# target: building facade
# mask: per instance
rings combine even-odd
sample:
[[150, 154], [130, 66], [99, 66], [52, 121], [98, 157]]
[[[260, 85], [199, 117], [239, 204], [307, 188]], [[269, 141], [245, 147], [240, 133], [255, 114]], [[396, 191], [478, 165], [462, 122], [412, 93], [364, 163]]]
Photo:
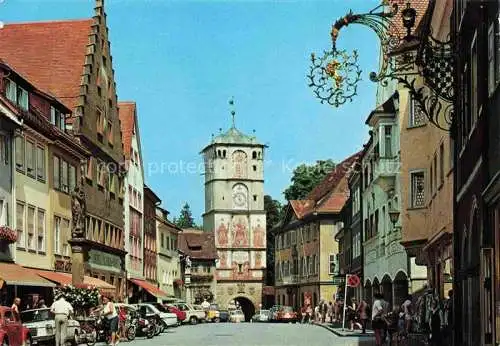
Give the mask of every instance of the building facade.
[[335, 240], [335, 236], [342, 227], [341, 217], [340, 213], [348, 197], [348, 188], [346, 175], [347, 171], [357, 159], [357, 153], [337, 165], [333, 171], [329, 173], [321, 183], [312, 190], [304, 200], [290, 201], [281, 223], [272, 230], [275, 240], [275, 294], [276, 304], [292, 306], [296, 309], [303, 306], [306, 295], [311, 297], [313, 306], [322, 300], [333, 301], [343, 283], [335, 284], [334, 279], [339, 273], [339, 245]]
[[205, 212], [203, 216], [203, 226], [206, 231], [215, 231], [215, 241], [219, 259], [217, 263], [217, 285], [216, 300], [222, 307], [226, 307], [236, 300], [245, 308], [246, 317], [261, 304], [263, 279], [266, 265], [266, 214], [264, 208], [264, 145], [260, 144], [255, 137], [246, 135], [235, 128], [234, 124], [227, 132], [214, 138], [210, 144], [203, 149], [206, 170], [205, 175]]
[[403, 246], [400, 244], [402, 231], [399, 221], [395, 223], [391, 221], [390, 212], [401, 210], [400, 162], [399, 143], [399, 93], [393, 93], [391, 97], [381, 104], [371, 113], [366, 122], [371, 128], [370, 139], [365, 148], [361, 162], [363, 181], [362, 198], [364, 267], [363, 271], [365, 294], [373, 302], [373, 294], [377, 292], [382, 293], [391, 306], [399, 306], [404, 301], [413, 282], [422, 279], [418, 276], [411, 277], [409, 261]]
[[[2, 58], [41, 89], [59, 98], [71, 112], [71, 118], [67, 119], [67, 128], [75, 137], [92, 155], [88, 161], [85, 172], [86, 218], [86, 230], [87, 250], [85, 254], [85, 274], [102, 279], [116, 287], [116, 297], [123, 296], [125, 284], [125, 258], [123, 224], [123, 179], [121, 174], [123, 159], [121, 134], [118, 115], [117, 101], [106, 17], [102, 0], [95, 0], [94, 17], [88, 19], [8, 24], [0, 31], [0, 39], [2, 43]], [[41, 188], [29, 197], [36, 208], [43, 208], [43, 200], [48, 204], [47, 198], [40, 195]], [[41, 61], [52, 68], [40, 68]], [[49, 267], [48, 260], [44, 260], [39, 264]]]
[[357, 287], [348, 289], [347, 296], [347, 301], [350, 302], [352, 297], [356, 298], [358, 302], [364, 299], [363, 280], [363, 257], [362, 238], [363, 234], [362, 223], [363, 218], [362, 213], [362, 201], [361, 197], [362, 175], [360, 172], [360, 162], [356, 161], [351, 168], [347, 175], [349, 190], [349, 197], [341, 212], [342, 227], [337, 234], [335, 238], [339, 244], [339, 276], [345, 278], [346, 274], [356, 275], [360, 278], [361, 284]]
[[454, 343], [468, 345], [494, 345], [500, 342], [499, 284], [500, 280], [498, 273], [499, 262], [498, 177], [499, 120], [498, 111], [499, 104], [498, 85], [500, 81], [499, 30], [499, 8], [497, 2], [472, 2], [455, 0], [453, 4], [453, 12], [451, 18], [452, 37], [457, 58], [455, 68], [456, 87], [457, 95], [454, 107], [455, 120], [454, 145], [454, 229], [453, 237], [454, 260]]
[[139, 279], [144, 279], [144, 271], [143, 257], [144, 253], [143, 240], [144, 236], [143, 199], [144, 175], [140, 137], [138, 123], [137, 108], [135, 102], [119, 102], [119, 112], [126, 171], [124, 182], [124, 219], [125, 251], [127, 251], [125, 261], [125, 265], [128, 279], [134, 278]]
[[157, 242], [156, 211], [157, 206], [162, 202], [155, 193], [148, 187], [144, 185], [144, 270], [144, 276], [146, 280], [156, 285], [158, 284], [157, 271]]
[[184, 229], [178, 236], [178, 250], [181, 256], [181, 271], [183, 287], [183, 297], [188, 303], [195, 304], [201, 304], [205, 299], [212, 303], [216, 298], [216, 288], [217, 284], [216, 277], [216, 260], [218, 259], [214, 236], [213, 232], [204, 231], [192, 229]]
[[178, 250], [178, 235], [182, 230], [168, 220], [168, 211], [157, 206], [156, 211], [157, 243], [157, 276], [160, 289], [170, 297], [181, 298], [181, 277], [180, 258]]

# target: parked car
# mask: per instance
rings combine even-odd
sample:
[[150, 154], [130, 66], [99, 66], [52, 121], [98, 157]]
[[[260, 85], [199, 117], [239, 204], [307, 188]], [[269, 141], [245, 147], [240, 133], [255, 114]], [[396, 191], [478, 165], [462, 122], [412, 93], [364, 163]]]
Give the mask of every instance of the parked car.
[[220, 322], [228, 322], [230, 318], [230, 314], [228, 310], [220, 310], [219, 313], [219, 318]]
[[28, 346], [32, 344], [32, 338], [30, 330], [22, 324], [21, 320], [13, 312], [10, 307], [0, 306], [0, 345], [19, 346]]
[[212, 322], [216, 322], [216, 323], [220, 322], [220, 314], [219, 309], [217, 304], [211, 304], [209, 308], [206, 312], [206, 320]]
[[288, 306], [283, 306], [278, 310], [276, 318], [278, 322], [297, 322], [298, 318], [296, 312], [294, 312], [292, 307]]
[[251, 320], [253, 322], [266, 322], [270, 321], [270, 310], [260, 310], [255, 313]]
[[140, 303], [133, 305], [138, 309], [140, 314], [145, 316], [149, 320], [154, 320], [157, 326], [157, 331], [156, 329], [155, 336], [156, 336], [165, 331], [165, 329], [169, 326], [177, 325], [177, 315], [170, 313], [163, 313], [156, 308], [156, 307], [149, 303]]
[[236, 309], [237, 310], [232, 310], [230, 313], [230, 322], [237, 323], [244, 322], [245, 320], [245, 316], [242, 310]]
[[270, 310], [270, 320], [273, 321], [277, 321], [278, 313], [278, 311], [283, 307], [280, 305], [274, 305]]
[[[157, 309], [158, 309], [160, 313], [160, 317], [167, 323], [167, 327], [179, 326], [178, 325], [178, 318], [176, 313], [169, 311], [169, 309], [162, 304], [157, 302], [151, 302], [153, 303], [148, 303], [152, 305]], [[175, 321], [174, 319], [172, 315], [172, 314], [175, 315]]]
[[205, 321], [206, 315], [204, 310], [202, 309], [197, 309], [191, 305], [186, 303], [180, 302], [172, 304], [172, 305], [177, 307], [178, 308], [182, 311], [186, 312], [186, 318], [183, 322], [194, 324]]
[[[21, 312], [21, 319], [22, 323], [30, 332], [32, 344], [53, 344], [55, 341], [55, 324], [54, 315], [51, 313], [49, 308], [43, 308], [41, 309], [32, 309]], [[78, 343], [77, 339], [80, 329], [80, 323], [70, 318], [68, 321], [68, 326], [67, 331], [66, 342]]]
[[166, 307], [166, 308], [169, 312], [174, 313], [176, 314], [177, 318], [178, 325], [180, 325], [185, 319], [186, 321], [186, 312], [184, 311], [182, 311], [175, 306], [168, 304], [164, 306]]

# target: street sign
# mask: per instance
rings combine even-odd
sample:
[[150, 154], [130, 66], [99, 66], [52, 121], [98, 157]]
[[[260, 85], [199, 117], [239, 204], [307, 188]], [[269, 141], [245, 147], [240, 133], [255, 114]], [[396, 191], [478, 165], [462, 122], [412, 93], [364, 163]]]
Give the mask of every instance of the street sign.
[[354, 287], [354, 288], [359, 286], [360, 282], [360, 278], [356, 275], [355, 274], [353, 275], [349, 275], [347, 279], [347, 285], [350, 287]]
[[343, 277], [334, 277], [333, 280], [333, 284], [339, 286], [344, 284], [345, 282], [345, 278]]

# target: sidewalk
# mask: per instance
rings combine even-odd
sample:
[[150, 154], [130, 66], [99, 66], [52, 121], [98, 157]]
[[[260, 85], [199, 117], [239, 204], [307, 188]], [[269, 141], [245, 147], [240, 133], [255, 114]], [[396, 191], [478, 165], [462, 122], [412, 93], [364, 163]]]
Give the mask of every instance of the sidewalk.
[[348, 328], [344, 328], [342, 331], [342, 327], [337, 324], [327, 323], [314, 323], [314, 324], [324, 328], [337, 335], [337, 336], [344, 337], [359, 337], [374, 338], [374, 332], [371, 330], [367, 329], [365, 334], [364, 335], [361, 331], [357, 329], [352, 331]]

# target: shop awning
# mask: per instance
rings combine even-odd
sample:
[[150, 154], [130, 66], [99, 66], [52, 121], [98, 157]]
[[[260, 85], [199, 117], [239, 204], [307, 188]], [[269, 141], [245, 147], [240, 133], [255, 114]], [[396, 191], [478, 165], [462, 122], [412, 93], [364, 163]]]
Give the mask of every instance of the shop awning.
[[[52, 271], [38, 270], [37, 273], [40, 276], [46, 279], [54, 282], [60, 285], [72, 285], [72, 275], [68, 273], [58, 272]], [[83, 286], [91, 287], [95, 287], [101, 290], [115, 290], [114, 286], [100, 279], [87, 276], [84, 276]]]
[[0, 288], [4, 282], [8, 285], [27, 286], [50, 287], [56, 287], [53, 283], [39, 276], [35, 270], [23, 267], [14, 263], [0, 263]]
[[154, 285], [144, 280], [136, 279], [130, 279], [131, 282], [144, 289], [149, 293], [154, 296], [158, 298], [167, 298], [170, 296], [169, 295]]

